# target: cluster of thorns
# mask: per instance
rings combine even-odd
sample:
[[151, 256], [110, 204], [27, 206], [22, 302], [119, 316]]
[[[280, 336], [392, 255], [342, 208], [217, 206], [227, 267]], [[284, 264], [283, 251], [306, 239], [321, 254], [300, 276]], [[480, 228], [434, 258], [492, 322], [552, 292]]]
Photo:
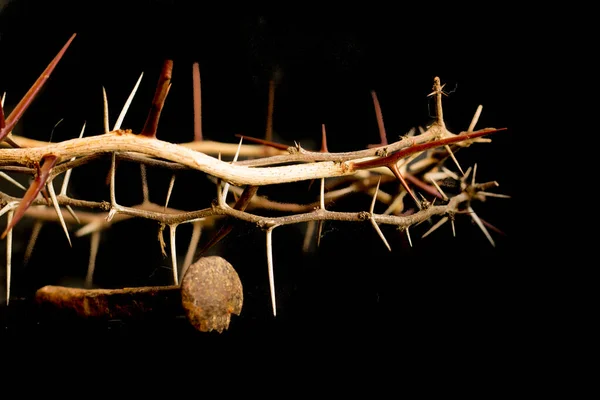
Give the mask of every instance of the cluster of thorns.
[[[473, 220], [493, 247], [494, 241], [489, 231], [498, 229], [478, 217], [471, 204], [489, 197], [509, 197], [487, 191], [499, 185], [495, 182], [476, 183], [477, 164], [463, 171], [455, 156], [456, 151], [471, 144], [491, 141], [482, 137], [507, 128], [474, 130], [483, 107], [478, 107], [468, 129], [458, 134], [446, 130], [442, 110], [443, 86], [436, 76], [431, 94], [436, 101], [436, 120], [426, 129], [412, 130], [394, 143], [388, 143], [381, 111], [375, 92], [371, 92], [377, 117], [381, 142], [359, 151], [333, 153], [328, 151], [325, 128], [322, 124], [322, 145], [320, 151], [309, 151], [297, 144], [291, 147], [271, 141], [274, 83], [269, 86], [266, 139], [240, 136], [239, 145], [202, 140], [200, 74], [198, 63], [193, 63], [194, 101], [194, 138], [192, 142], [175, 144], [157, 139], [156, 134], [161, 111], [170, 88], [173, 63], [170, 59], [164, 62], [150, 112], [139, 135], [120, 127], [143, 75], [138, 80], [113, 127], [109, 126], [107, 99], [104, 91], [104, 134], [84, 137], [85, 123], [78, 138], [56, 143], [44, 143], [10, 134], [12, 130], [49, 77], [76, 36], [74, 33], [7, 117], [3, 112], [4, 94], [0, 111], [0, 175], [25, 191], [23, 197], [14, 197], [0, 191], [0, 216], [7, 214], [7, 225], [1, 236], [7, 247], [7, 304], [10, 298], [12, 228], [25, 216], [35, 220], [25, 258], [29, 258], [43, 221], [59, 221], [67, 239], [71, 243], [69, 227], [77, 226], [76, 237], [91, 235], [91, 248], [86, 284], [91, 285], [101, 232], [117, 222], [130, 218], [142, 218], [158, 221], [161, 248], [166, 256], [163, 232], [168, 226], [174, 284], [179, 284], [179, 273], [183, 274], [198, 254], [202, 254], [232, 231], [231, 221], [223, 225], [201, 250], [197, 251], [201, 230], [220, 216], [256, 224], [266, 233], [266, 249], [272, 308], [276, 311], [272, 248], [272, 234], [276, 228], [291, 224], [308, 223], [305, 249], [315, 232], [319, 243], [324, 221], [370, 222], [388, 250], [390, 246], [378, 225], [393, 225], [406, 235], [411, 246], [410, 228], [423, 222], [437, 220], [422, 237], [429, 235], [448, 221], [455, 236], [454, 219], [462, 213]], [[182, 211], [168, 207], [177, 171], [191, 169], [203, 172], [217, 185], [216, 200], [206, 208], [193, 211]], [[112, 157], [109, 176], [110, 200], [98, 202], [72, 198], [67, 192], [72, 169], [106, 156]], [[279, 203], [257, 195], [260, 186], [272, 184], [320, 180], [319, 200], [312, 204]], [[133, 161], [140, 164], [144, 199], [140, 204], [132, 206], [118, 204], [115, 192], [115, 175], [118, 160]], [[145, 166], [165, 167], [173, 172], [165, 203], [157, 204], [149, 200]], [[372, 196], [370, 210], [356, 212], [329, 211], [326, 207], [330, 202], [357, 191], [365, 191]], [[194, 225], [184, 264], [178, 267], [176, 249], [176, 228], [186, 222]], [[27, 189], [6, 172], [31, 174], [35, 178]], [[399, 194], [392, 195], [379, 190], [381, 182], [399, 181]], [[326, 178], [337, 178], [350, 183], [341, 189], [325, 189]], [[280, 210], [288, 214], [277, 217], [267, 217], [249, 211], [259, 209]], [[459, 189], [448, 196], [439, 183], [451, 179]], [[374, 212], [377, 200], [387, 205], [385, 212], [379, 214]], [[59, 194], [55, 189], [53, 180], [64, 173]], [[457, 165], [458, 173], [444, 167], [449, 158]], [[233, 157], [232, 161], [221, 161], [222, 156]], [[254, 144], [242, 144], [245, 139]]]

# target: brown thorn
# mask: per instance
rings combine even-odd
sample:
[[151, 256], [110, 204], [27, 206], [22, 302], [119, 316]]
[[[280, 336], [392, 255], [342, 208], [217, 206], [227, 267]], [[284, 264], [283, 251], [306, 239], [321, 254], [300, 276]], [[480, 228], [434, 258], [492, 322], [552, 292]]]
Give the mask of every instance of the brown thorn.
[[373, 100], [374, 105], [377, 118], [378, 125], [380, 137], [380, 144], [372, 144], [368, 145], [368, 148], [371, 148], [388, 145], [387, 137], [386, 135], [383, 118], [381, 108], [375, 91], [372, 90], [371, 93]]
[[203, 137], [202, 130], [202, 118], [201, 95], [201, 82], [199, 66], [199, 62], [193, 62], [193, 96], [194, 118], [194, 141], [202, 141]]
[[236, 137], [253, 142], [261, 144], [282, 150], [287, 150], [290, 146], [285, 145], [274, 142], [267, 140], [261, 139], [239, 134], [235, 134]]
[[50, 172], [58, 160], [58, 156], [52, 154], [42, 156], [44, 162], [33, 182], [26, 192], [18, 206], [10, 223], [2, 234], [0, 239], [4, 239], [9, 231], [11, 230], [22, 217], [45, 185], [50, 175]]
[[167, 95], [169, 91], [172, 74], [173, 64], [173, 60], [165, 60], [161, 72], [154, 97], [152, 103], [151, 108], [144, 126], [140, 134], [147, 137], [156, 138], [156, 134], [161, 112], [163, 108]]
[[322, 124], [322, 141], [321, 150], [319, 150], [323, 153], [327, 153], [328, 152], [327, 141], [325, 124]]
[[275, 84], [275, 80], [271, 79], [269, 82], [268, 106], [267, 117], [267, 121], [265, 138], [268, 142], [272, 140], [272, 132], [273, 120], [274, 104]]
[[2, 104], [0, 102], [0, 130], [2, 130], [6, 125], [4, 113]]
[[507, 128], [500, 128], [496, 129], [492, 128], [487, 128], [472, 132], [461, 132], [460, 134], [445, 138], [411, 146], [398, 151], [388, 156], [376, 158], [361, 162], [351, 164], [354, 170], [365, 169], [369, 169], [383, 166], [388, 167], [401, 159], [420, 152], [449, 144], [462, 142], [473, 139], [496, 132], [507, 130]]
[[400, 172], [396, 164], [395, 163], [393, 164], [387, 165], [390, 170], [397, 178], [400, 182], [404, 189], [408, 192], [419, 209], [421, 209], [421, 204], [416, 197], [410, 188]]
[[77, 33], [74, 33], [50, 63], [23, 97], [4, 122], [4, 126], [0, 128], [0, 141], [4, 140], [6, 136], [10, 133], [16, 124], [27, 109], [48, 79], [60, 60], [75, 37]]

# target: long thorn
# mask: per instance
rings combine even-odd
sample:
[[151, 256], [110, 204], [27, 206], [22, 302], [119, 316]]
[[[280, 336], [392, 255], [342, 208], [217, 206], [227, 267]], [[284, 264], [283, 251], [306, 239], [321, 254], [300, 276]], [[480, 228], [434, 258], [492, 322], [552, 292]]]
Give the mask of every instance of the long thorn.
[[434, 148], [456, 143], [465, 142], [493, 133], [506, 130], [508, 128], [500, 128], [496, 129], [492, 128], [487, 128], [472, 132], [461, 132], [460, 134], [415, 145], [404, 148], [388, 156], [375, 158], [366, 161], [351, 163], [353, 170], [368, 169], [385, 166], [389, 168], [389, 166], [395, 164], [400, 160], [421, 152]]
[[380, 144], [371, 144], [367, 146], [370, 148], [382, 146], [386, 146], [388, 143], [380, 104], [378, 100], [376, 92], [372, 90], [371, 94], [373, 101], [376, 114], [379, 132], [380, 138]]
[[99, 247], [100, 239], [100, 231], [96, 231], [91, 234], [90, 243], [90, 253], [87, 272], [86, 274], [85, 285], [88, 288], [92, 287], [93, 283], [93, 277], [95, 270], [96, 261]]
[[267, 115], [267, 121], [265, 139], [267, 141], [272, 141], [273, 119], [274, 105], [275, 83], [274, 79], [269, 80], [268, 106]]
[[391, 251], [391, 248], [383, 233], [380, 228], [376, 222], [372, 217], [370, 220], [372, 225], [382, 240], [389, 251]]
[[464, 175], [464, 173], [459, 163], [451, 149], [449, 145], [446, 145], [444, 146], [447, 151], [454, 162], [455, 164], [458, 168], [462, 175]]
[[75, 37], [77, 34], [73, 34], [46, 68], [16, 106], [11, 113], [5, 120], [4, 125], [0, 130], [0, 141], [2, 141], [11, 131], [35, 98], [43, 86], [49, 78], [51, 74], [61, 59]]
[[446, 216], [445, 216], [441, 219], [434, 225], [424, 234], [423, 234], [421, 238], [425, 238], [426, 237], [430, 234], [436, 230], [450, 219]]
[[4, 112], [3, 108], [4, 104], [4, 99], [6, 95], [6, 91], [0, 100], [0, 130], [2, 130], [6, 125]]
[[152, 103], [150, 111], [140, 135], [155, 138], [161, 113], [167, 96], [169, 91], [172, 74], [173, 64], [173, 60], [165, 60], [161, 72], [157, 85], [156, 91]]
[[443, 200], [447, 201], [448, 199], [447, 195], [444, 192], [438, 184], [433, 178], [430, 178], [430, 180], [432, 183], [436, 188], [440, 194], [442, 196]]
[[[72, 169], [70, 169], [66, 171], [65, 176], [63, 180], [61, 188], [60, 195], [64, 195], [63, 196], [67, 194], [67, 189], [70, 179], [72, 173]], [[80, 132], [79, 138], [81, 139], [83, 136], [85, 129], [86, 125], [85, 121]], [[71, 161], [75, 160], [76, 157], [71, 157]]]
[[[231, 164], [234, 164], [237, 160], [239, 156], [240, 153], [243, 140], [243, 137], [241, 137], [236, 152], [232, 161]], [[222, 197], [223, 198], [223, 202], [226, 202], [227, 197], [230, 185], [227, 181], [224, 185]]]
[[322, 140], [321, 149], [320, 151], [324, 153], [327, 153], [328, 151], [327, 141], [325, 124], [322, 124]]
[[177, 175], [173, 174], [170, 181], [168, 189], [166, 198], [164, 210], [165, 208], [165, 211], [168, 206], [174, 185], [176, 176]]
[[381, 176], [380, 176], [377, 183], [374, 193], [370, 208], [370, 211], [369, 211], [371, 215], [373, 214], [378, 192], [380, 185], [381, 180]]
[[142, 72], [136, 83], [125, 104], [124, 105], [122, 110], [114, 126], [113, 130], [117, 130], [121, 128], [121, 125], [127, 112], [136, 93], [143, 76], [143, 72]]
[[274, 226], [267, 229], [266, 234], [266, 243], [267, 257], [268, 271], [269, 283], [271, 299], [273, 314], [274, 318], [276, 315], [276, 300], [275, 293], [274, 272], [273, 265], [272, 236], [272, 232], [275, 227]]
[[[8, 306], [10, 299], [11, 280], [11, 276], [12, 264], [11, 266], [12, 258], [12, 230], [9, 230], [8, 232], [6, 244], [6, 262], [7, 260], [6, 267], [6, 302]], [[12, 210], [7, 213], [7, 226], [11, 224], [14, 213], [14, 211]]]
[[109, 132], [110, 131], [109, 122], [109, 116], [108, 103], [106, 91], [104, 87], [102, 88], [103, 92], [103, 118], [104, 132], [105, 134]]
[[202, 116], [201, 93], [201, 83], [199, 66], [198, 62], [193, 62], [193, 99], [194, 121], [194, 141], [200, 141], [203, 139], [202, 124]]
[[14, 217], [12, 218], [11, 223], [7, 225], [6, 229], [0, 237], [0, 239], [4, 239], [9, 231], [18, 223], [32, 203], [36, 198], [48, 180], [51, 170], [57, 162], [59, 158], [55, 155], [51, 154], [42, 156], [43, 164], [40, 168], [38, 173], [33, 182], [28, 189], [19, 203], [15, 211]]
[[389, 244], [378, 225], [374, 219], [373, 217], [374, 209], [376, 202], [378, 192], [381, 180], [381, 176], [380, 176], [376, 187], [374, 193], [372, 202], [370, 208], [370, 213], [371, 217], [370, 219], [371, 223], [378, 234], [388, 249], [391, 252], [391, 248]]
[[202, 228], [202, 221], [197, 221], [193, 223], [193, 229], [188, 248], [183, 264], [182, 269], [181, 275], [184, 276], [186, 272], [188, 267], [193, 263], [193, 259], [200, 239]]
[[0, 171], [0, 177], [2, 177], [11, 183], [23, 190], [27, 190], [26, 189], [23, 185], [7, 174], [2, 171]]
[[395, 163], [392, 164], [388, 166], [388, 167], [400, 182], [403, 187], [409, 194], [419, 209], [423, 208], [422, 207], [421, 202], [417, 199], [415, 195], [410, 188]]
[[303, 243], [303, 252], [306, 253], [308, 252], [310, 248], [310, 244], [313, 234], [315, 230], [316, 222], [315, 220], [309, 220], [307, 224], [304, 238]]
[[409, 227], [407, 227], [405, 231], [406, 231], [406, 233], [409, 243], [409, 244], [412, 248], [413, 246], [409, 230]]
[[116, 153], [113, 152], [111, 156], [110, 182], [110, 187], [109, 189], [110, 193], [110, 197], [111, 207], [115, 207], [117, 203], [116, 202], [115, 186], [116, 164]]
[[61, 210], [60, 211], [60, 206], [57, 199], [52, 180], [48, 180], [47, 186], [51, 199], [60, 222], [69, 243], [70, 247], [72, 247], [72, 245], [68, 230]]
[[469, 126], [468, 131], [473, 131], [477, 123], [482, 111], [482, 105], [479, 105], [477, 108], [473, 118]]
[[143, 202], [144, 204], [149, 203], [149, 190], [147, 178], [147, 172], [145, 164], [140, 164], [140, 169], [142, 185]]
[[325, 178], [321, 178], [320, 193], [320, 206], [321, 210], [325, 210]]
[[495, 243], [485, 226], [477, 215], [472, 208], [472, 207], [469, 206], [467, 210], [472, 218], [484, 234], [493, 247], [495, 247]]
[[65, 205], [66, 209], [68, 210], [70, 214], [75, 220], [78, 225], [82, 224], [81, 223], [81, 222], [77, 215], [74, 211], [70, 205]]
[[42, 227], [44, 223], [40, 220], [36, 220], [33, 225], [30, 234], [29, 240], [24, 254], [23, 261], [23, 265], [26, 266], [30, 259], [38, 237]]
[[174, 284], [179, 286], [178, 271], [177, 261], [176, 246], [176, 232], [177, 224], [169, 225], [170, 229], [170, 243], [171, 253], [172, 265]]
[[324, 224], [324, 220], [320, 220], [318, 221], [317, 238], [317, 247], [320, 247], [320, 243], [321, 241], [323, 228]]

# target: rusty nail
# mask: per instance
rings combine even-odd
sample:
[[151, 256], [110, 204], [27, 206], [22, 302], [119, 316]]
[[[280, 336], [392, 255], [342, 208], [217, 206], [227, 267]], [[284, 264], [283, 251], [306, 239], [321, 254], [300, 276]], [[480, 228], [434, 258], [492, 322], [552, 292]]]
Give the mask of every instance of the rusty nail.
[[240, 315], [243, 302], [243, 288], [237, 272], [229, 262], [219, 256], [202, 257], [189, 266], [185, 273], [180, 285], [124, 288], [120, 289], [83, 289], [49, 285], [38, 289], [35, 296], [36, 302], [43, 307], [50, 307], [54, 309], [69, 311], [79, 317], [90, 318], [123, 319], [142, 316], [149, 312], [153, 315], [175, 316], [184, 312], [191, 324], [198, 330], [204, 332], [215, 330], [220, 333], [229, 327], [231, 314]]

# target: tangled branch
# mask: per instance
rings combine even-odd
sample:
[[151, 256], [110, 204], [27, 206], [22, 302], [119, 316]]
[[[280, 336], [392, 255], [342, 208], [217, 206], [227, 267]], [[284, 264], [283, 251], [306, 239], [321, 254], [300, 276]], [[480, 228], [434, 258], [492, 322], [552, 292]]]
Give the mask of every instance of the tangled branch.
[[[319, 243], [323, 221], [370, 222], [387, 249], [392, 250], [378, 225], [392, 225], [407, 235], [412, 246], [409, 228], [435, 217], [440, 219], [422, 236], [427, 236], [449, 220], [453, 224], [457, 215], [466, 214], [475, 221], [493, 246], [494, 242], [487, 228], [496, 229], [479, 218], [472, 205], [489, 197], [508, 197], [488, 191], [498, 185], [496, 181], [476, 183], [476, 164], [464, 171], [455, 156], [456, 151], [476, 143], [487, 143], [485, 136], [507, 129], [489, 128], [474, 130], [481, 111], [480, 106], [467, 130], [456, 135], [447, 129], [443, 118], [442, 99], [445, 94], [439, 78], [434, 79], [432, 96], [436, 99], [436, 121], [417, 135], [414, 131], [392, 143], [388, 143], [377, 94], [372, 94], [382, 143], [351, 152], [328, 152], [324, 125], [322, 151], [309, 151], [299, 144], [289, 147], [271, 141], [274, 84], [270, 85], [266, 140], [242, 136], [238, 146], [202, 140], [199, 69], [194, 63], [195, 141], [188, 143], [171, 143], [156, 136], [161, 111], [169, 91], [173, 62], [166, 60], [158, 81], [156, 93], [144, 127], [139, 134], [119, 128], [130, 102], [124, 107], [113, 129], [109, 130], [108, 107], [105, 101], [105, 132], [80, 137], [56, 143], [44, 143], [13, 135], [11, 131], [74, 39], [73, 35], [19, 104], [6, 119], [0, 107], [0, 171], [6, 179], [13, 179], [9, 174], [33, 174], [34, 180], [23, 196], [17, 197], [0, 192], [0, 215], [7, 214], [8, 222], [2, 236], [7, 246], [7, 303], [10, 296], [12, 229], [25, 216], [40, 222], [55, 221], [61, 224], [69, 242], [72, 229], [77, 237], [92, 235], [87, 283], [91, 284], [98, 246], [98, 233], [125, 219], [136, 218], [157, 221], [161, 234], [168, 226], [174, 283], [179, 284], [178, 275], [192, 263], [196, 255], [201, 230], [221, 216], [254, 224], [265, 232], [268, 269], [273, 315], [276, 311], [272, 250], [274, 229], [287, 225], [305, 223], [312, 227], [318, 223], [317, 243]], [[175, 183], [175, 173], [181, 170], [192, 170], [205, 174], [216, 185], [215, 200], [201, 209], [186, 211], [168, 208], [170, 194]], [[109, 175], [110, 197], [103, 201], [92, 201], [68, 196], [69, 175], [73, 170], [109, 156], [112, 163]], [[278, 203], [260, 195], [261, 186], [320, 180], [320, 197], [310, 204]], [[115, 184], [119, 159], [139, 163], [144, 191], [144, 202], [131, 206], [119, 204]], [[156, 204], [149, 200], [145, 166], [161, 167], [174, 173], [165, 204]], [[358, 193], [366, 193], [373, 197], [369, 210], [343, 212], [326, 209], [332, 200]], [[194, 225], [184, 264], [179, 267], [175, 251], [177, 226], [187, 223]], [[200, 255], [228, 234], [233, 227], [230, 223], [223, 226], [201, 250]], [[455, 181], [459, 191], [448, 196], [439, 183], [449, 179]], [[397, 194], [385, 193], [380, 187], [382, 182], [398, 182]], [[57, 195], [53, 181], [64, 174], [63, 187]], [[265, 209], [282, 211], [285, 215], [273, 217], [260, 212]], [[374, 213], [377, 201], [387, 204], [386, 212]], [[460, 176], [444, 166], [449, 159], [457, 166]], [[327, 187], [326, 180], [342, 187]], [[234, 156], [232, 161], [222, 160], [223, 156]], [[163, 253], [167, 254], [166, 245], [162, 243]], [[135, 94], [139, 80], [129, 99]]]

